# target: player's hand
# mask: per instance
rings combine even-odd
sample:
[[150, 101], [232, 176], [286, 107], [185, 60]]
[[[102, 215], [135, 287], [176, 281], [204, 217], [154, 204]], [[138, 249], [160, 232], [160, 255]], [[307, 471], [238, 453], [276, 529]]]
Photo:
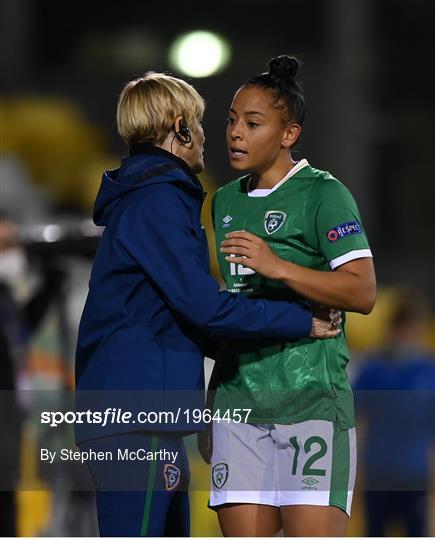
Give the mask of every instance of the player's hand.
[[198, 435], [198, 440], [197, 442], [198, 446], [198, 450], [201, 456], [207, 464], [210, 464], [211, 460], [213, 444], [212, 437], [212, 424], [207, 424], [205, 431], [199, 432]]
[[281, 274], [279, 270], [282, 259], [275, 254], [264, 240], [253, 234], [243, 230], [241, 231], [234, 231], [227, 234], [225, 240], [221, 242], [220, 252], [227, 254], [225, 260], [232, 263], [241, 264], [254, 270], [264, 276], [273, 279], [279, 279]]
[[339, 326], [342, 322], [341, 311], [318, 305], [313, 305], [313, 312], [312, 329], [309, 337], [324, 339], [334, 338], [340, 334], [341, 330]]

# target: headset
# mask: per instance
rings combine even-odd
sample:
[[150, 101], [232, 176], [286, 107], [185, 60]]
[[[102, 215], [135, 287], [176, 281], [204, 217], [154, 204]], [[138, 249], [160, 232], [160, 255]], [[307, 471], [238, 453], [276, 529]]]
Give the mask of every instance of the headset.
[[181, 118], [178, 131], [174, 128], [175, 134], [175, 138], [182, 144], [189, 144], [191, 141], [191, 135], [189, 127], [186, 122], [182, 119]]

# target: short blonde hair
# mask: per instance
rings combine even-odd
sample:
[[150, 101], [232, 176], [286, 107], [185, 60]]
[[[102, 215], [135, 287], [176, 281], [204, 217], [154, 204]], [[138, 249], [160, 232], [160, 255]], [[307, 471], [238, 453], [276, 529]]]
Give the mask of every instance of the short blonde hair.
[[163, 73], [148, 72], [144, 76], [129, 82], [125, 85], [119, 97], [117, 107], [117, 127], [120, 135], [128, 145], [141, 142], [149, 142], [153, 144], [158, 144], [162, 143], [172, 128], [177, 117], [182, 116], [188, 125], [193, 125], [196, 120], [202, 120], [205, 106], [204, 100], [194, 88], [185, 81]]

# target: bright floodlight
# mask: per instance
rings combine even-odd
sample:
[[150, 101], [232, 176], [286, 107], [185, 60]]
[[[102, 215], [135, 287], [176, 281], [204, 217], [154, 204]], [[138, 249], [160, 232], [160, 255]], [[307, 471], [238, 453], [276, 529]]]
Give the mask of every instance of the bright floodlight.
[[194, 77], [206, 77], [214, 74], [225, 68], [229, 61], [230, 57], [230, 48], [225, 39], [214, 33], [206, 31], [195, 31], [181, 36], [177, 38], [171, 47], [170, 52], [170, 61], [172, 66], [179, 71], [186, 75]]

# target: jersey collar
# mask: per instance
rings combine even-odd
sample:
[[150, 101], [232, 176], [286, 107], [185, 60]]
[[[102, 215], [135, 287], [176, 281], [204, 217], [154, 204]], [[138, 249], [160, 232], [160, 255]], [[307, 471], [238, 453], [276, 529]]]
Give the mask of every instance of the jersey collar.
[[269, 189], [255, 189], [250, 192], [250, 179], [248, 179], [247, 186], [247, 192], [248, 196], [253, 197], [264, 197], [275, 191], [289, 179], [302, 169], [307, 166], [309, 166], [307, 159], [302, 159], [295, 164], [288, 172], [273, 188]]

